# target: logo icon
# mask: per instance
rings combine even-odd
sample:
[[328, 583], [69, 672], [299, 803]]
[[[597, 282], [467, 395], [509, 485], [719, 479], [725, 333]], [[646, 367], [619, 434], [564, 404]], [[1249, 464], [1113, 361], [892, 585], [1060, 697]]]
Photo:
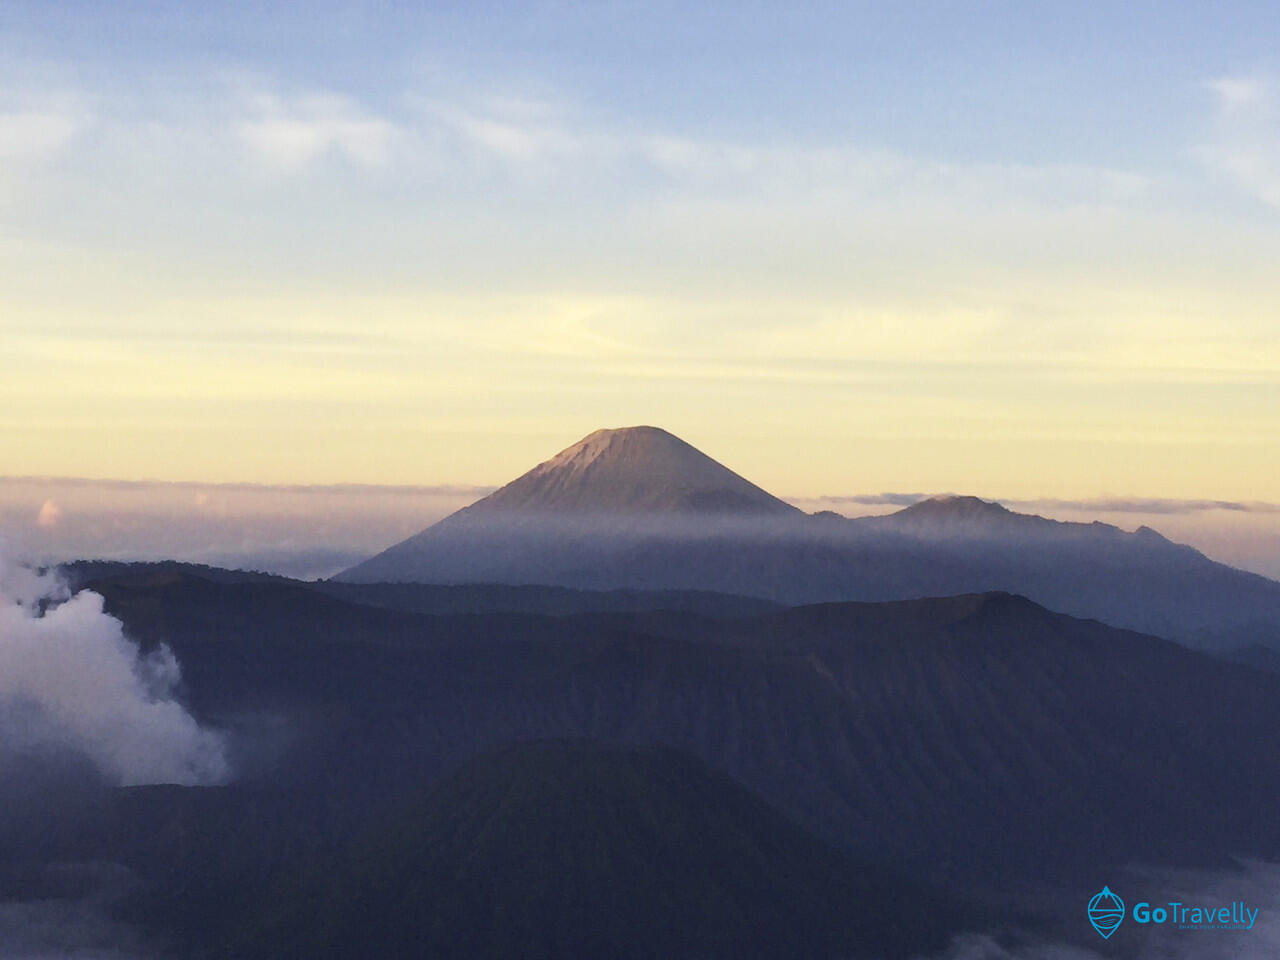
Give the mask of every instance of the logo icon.
[[1125, 905], [1119, 896], [1105, 886], [1100, 892], [1093, 896], [1088, 905], [1088, 918], [1093, 927], [1104, 939], [1108, 939], [1118, 928], [1124, 918]]

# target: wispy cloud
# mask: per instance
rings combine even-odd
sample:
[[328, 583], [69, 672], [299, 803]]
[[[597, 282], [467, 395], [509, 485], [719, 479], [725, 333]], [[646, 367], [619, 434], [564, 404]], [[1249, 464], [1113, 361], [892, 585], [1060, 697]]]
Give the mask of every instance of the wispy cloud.
[[[653, 218], [683, 217], [701, 229], [737, 234], [745, 218], [782, 220], [803, 234], [813, 227], [792, 219], [798, 212], [825, 222], [840, 218], [846, 231], [858, 222], [882, 235], [881, 220], [904, 212], [927, 219], [943, 213], [991, 216], [1124, 205], [1144, 197], [1151, 183], [1140, 171], [1058, 162], [1040, 164], [967, 162], [910, 153], [879, 143], [851, 139], [798, 143], [775, 137], [735, 137], [589, 109], [571, 96], [532, 97], [504, 90], [425, 86], [386, 90], [376, 101], [339, 86], [292, 85], [274, 74], [213, 72], [185, 77], [180, 84], [97, 91], [72, 89], [53, 98], [28, 90], [22, 103], [0, 104], [0, 164], [10, 157], [42, 158], [72, 145], [89, 120], [67, 104], [93, 103], [94, 151], [77, 153], [79, 170], [87, 176], [100, 167], [129, 172], [130, 182], [149, 178], [170, 189], [174, 164], [201, 170], [206, 194], [234, 183], [239, 167], [234, 160], [247, 156], [280, 173], [295, 173], [326, 163], [335, 178], [381, 171], [383, 184], [454, 206], [473, 191], [486, 196], [496, 183], [521, 184], [531, 179], [563, 196], [566, 219], [611, 203], [616, 214], [643, 207]], [[262, 184], [240, 184], [232, 189], [235, 197]]]
[[1130, 497], [1101, 497], [1082, 499], [1064, 499], [1006, 500], [1002, 501], [1006, 506], [1029, 509], [1076, 510], [1086, 512], [1162, 515], [1189, 514], [1216, 511], [1243, 513], [1280, 513], [1280, 504], [1265, 502], [1204, 499], [1177, 499]]
[[886, 492], [875, 494], [829, 495], [812, 498], [805, 498], [804, 502], [809, 502], [834, 506], [847, 505], [888, 506], [909, 506], [927, 498], [931, 495], [922, 493], [900, 493]]
[[20, 86], [6, 82], [6, 77], [0, 75], [0, 203], [5, 204], [18, 199], [29, 200], [36, 195], [40, 175], [74, 152], [79, 135], [93, 122], [82, 97], [62, 90]]
[[[240, 482], [211, 482], [107, 479], [80, 477], [11, 476], [0, 476], [0, 487], [43, 485], [54, 487], [105, 489], [140, 492], [174, 490], [190, 490], [207, 496], [210, 492], [284, 493], [297, 494], [366, 496], [371, 495], [484, 496], [496, 489], [493, 485], [443, 484], [429, 485], [361, 484], [275, 484]], [[61, 514], [61, 510], [54, 501], [48, 499], [42, 509]]]
[[1271, 207], [1280, 209], [1280, 81], [1266, 72], [1225, 76], [1209, 81], [1206, 85], [1214, 99], [1212, 130], [1208, 141], [1196, 150], [1196, 156], [1212, 170]]
[[1148, 177], [1135, 171], [1066, 163], [1012, 164], [949, 162], [910, 154], [874, 143], [794, 143], [721, 137], [588, 115], [571, 103], [496, 95], [427, 99], [411, 94], [424, 124], [454, 138], [474, 154], [502, 161], [511, 170], [529, 171], [553, 163], [566, 186], [578, 185], [584, 175], [639, 178], [669, 201], [681, 193], [717, 204], [724, 201], [818, 206], [905, 194], [948, 203], [989, 202], [995, 197], [1065, 205], [1123, 203], [1142, 196], [1150, 185]]
[[[998, 502], [1019, 512], [1060, 511], [1106, 514], [1178, 515], [1222, 511], [1235, 513], [1280, 514], [1280, 503], [1207, 499], [1190, 499], [1106, 496], [1093, 498], [1065, 499], [1047, 497], [1027, 499], [1001, 498]], [[794, 502], [840, 506], [908, 506], [933, 496], [944, 496], [949, 494], [884, 492], [872, 494], [826, 495], [809, 498], [793, 498]]]
[[1256, 75], [1236, 75], [1222, 77], [1208, 81], [1207, 86], [1217, 96], [1219, 108], [1227, 112], [1253, 108], [1265, 103], [1269, 95], [1269, 83], [1266, 78]]
[[325, 155], [336, 156], [363, 167], [378, 167], [387, 162], [393, 146], [401, 133], [396, 124], [364, 109], [354, 100], [344, 95], [313, 91], [290, 95], [259, 91], [247, 96], [242, 117], [235, 124], [235, 131], [241, 141], [254, 155], [284, 170], [296, 170]]
[[434, 122], [453, 132], [473, 148], [515, 163], [525, 163], [557, 158], [561, 160], [578, 160], [584, 157], [588, 143], [582, 134], [545, 115], [522, 110], [512, 110], [501, 103], [498, 109], [485, 112], [458, 104], [435, 102], [426, 107], [428, 122]]
[[27, 109], [5, 112], [0, 110], [0, 161], [25, 160], [30, 161], [45, 158], [68, 143], [81, 125], [80, 118], [67, 111], [55, 109]]

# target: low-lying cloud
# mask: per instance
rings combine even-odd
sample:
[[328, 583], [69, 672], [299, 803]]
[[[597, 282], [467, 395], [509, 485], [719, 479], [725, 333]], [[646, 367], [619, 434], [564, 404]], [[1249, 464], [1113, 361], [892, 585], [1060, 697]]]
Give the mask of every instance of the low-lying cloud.
[[[15, 551], [43, 565], [82, 559], [153, 560], [169, 559], [269, 572], [306, 580], [334, 576], [493, 491], [492, 485], [288, 485], [100, 480], [78, 478], [0, 477], [0, 528]], [[1280, 503], [1249, 500], [1171, 498], [1109, 495], [1076, 499], [998, 498], [1010, 510], [1083, 523], [1100, 519], [1128, 530], [1151, 525], [1171, 539], [1192, 545], [1213, 558], [1272, 578], [1280, 578]], [[890, 513], [940, 493], [890, 491], [786, 498], [806, 512], [832, 510], [852, 517]]]
[[106, 906], [93, 900], [42, 899], [22, 902], [0, 902], [0, 955], [9, 960], [142, 960], [158, 956], [144, 942], [138, 931], [111, 918]]
[[158, 560], [167, 559], [265, 571], [303, 579], [327, 577], [348, 568], [491, 492], [494, 487], [475, 485], [283, 485], [100, 480], [77, 478], [0, 477], [0, 528], [13, 553], [43, 565], [82, 559]]
[[[996, 498], [977, 492], [985, 499], [993, 499], [1014, 512], [1040, 515], [1054, 520], [1089, 523], [1098, 520], [1129, 530], [1149, 525], [1171, 540], [1193, 546], [1215, 560], [1275, 579], [1280, 579], [1280, 502], [1203, 498], [1180, 498], [1109, 495], [1079, 498], [1032, 497]], [[789, 502], [807, 511], [832, 510], [847, 516], [866, 516], [890, 513], [941, 493], [884, 492], [880, 493], [832, 495], [808, 498], [789, 498]]]
[[0, 556], [0, 763], [69, 752], [90, 762], [107, 782], [123, 786], [162, 783], [197, 785], [224, 782], [230, 774], [225, 740], [219, 733], [203, 728], [175, 697], [181, 670], [172, 652], [165, 645], [145, 654], [124, 635], [122, 623], [103, 612], [103, 598], [87, 590], [72, 596], [54, 573], [39, 573]]
[[[1117, 935], [1104, 943], [1087, 928], [1085, 901], [1067, 905], [1066, 910], [1081, 927], [1081, 943], [1068, 944], [1023, 931], [975, 932], [959, 935], [943, 953], [928, 960], [1106, 960], [1111, 957], [1132, 960], [1268, 960], [1280, 955], [1280, 864], [1248, 860], [1226, 870], [1175, 870], [1136, 869], [1127, 873], [1118, 889], [1126, 894], [1130, 910], [1139, 896], [1155, 906], [1174, 901], [1189, 905], [1198, 904], [1225, 906], [1238, 901], [1259, 912], [1251, 930], [1206, 930], [1180, 929], [1173, 923], [1137, 925], [1128, 913]], [[1096, 949], [1088, 944], [1096, 940]]]
[[1256, 501], [1241, 501], [1206, 499], [1186, 499], [1123, 497], [1100, 497], [1076, 500], [1044, 498], [1032, 500], [1004, 500], [1000, 502], [1012, 508], [1091, 511], [1101, 513], [1115, 513], [1165, 515], [1188, 514], [1212, 511], [1225, 511], [1243, 513], [1280, 513], [1280, 504]]
[[[1280, 504], [1262, 501], [1243, 501], [1212, 499], [1190, 499], [1112, 496], [1076, 499], [1042, 498], [1022, 499], [1001, 498], [997, 501], [1011, 509], [1027, 512], [1063, 510], [1102, 513], [1166, 515], [1192, 514], [1213, 511], [1224, 511], [1240, 513], [1280, 513]], [[793, 498], [791, 502], [839, 505], [878, 506], [909, 506], [933, 496], [946, 496], [950, 494], [883, 492], [871, 494], [826, 495], [812, 498]]]
[[1104, 960], [1099, 954], [1089, 950], [1059, 943], [1044, 943], [1020, 946], [1005, 946], [995, 937], [984, 934], [965, 934], [958, 937], [952, 942], [947, 951], [930, 960]]
[[877, 506], [886, 505], [907, 507], [927, 498], [931, 495], [920, 493], [900, 493], [887, 492], [875, 494], [829, 495], [814, 498], [815, 502], [825, 503], [835, 505], [856, 505]]

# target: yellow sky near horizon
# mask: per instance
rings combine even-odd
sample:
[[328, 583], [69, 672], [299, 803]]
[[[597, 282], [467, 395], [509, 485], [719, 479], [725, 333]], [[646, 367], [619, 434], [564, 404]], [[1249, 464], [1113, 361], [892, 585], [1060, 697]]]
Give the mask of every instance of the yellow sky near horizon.
[[[1089, 29], [1060, 48], [1028, 19], [1020, 43], [962, 61], [962, 83], [869, 56], [866, 76], [850, 77], [844, 45], [865, 42], [864, 11], [848, 17], [821, 73], [768, 108], [771, 83], [742, 65], [768, 59], [786, 76], [801, 66], [765, 32], [738, 36], [739, 53], [711, 44], [704, 55], [766, 99], [706, 86], [697, 58], [652, 71], [674, 25], [633, 12], [664, 43], [625, 59], [643, 86], [629, 99], [614, 89], [623, 62], [557, 31], [563, 60], [532, 59], [519, 77], [444, 60], [424, 73], [420, 53], [445, 26], [428, 11], [407, 11], [402, 31], [371, 15], [366, 27], [397, 50], [353, 73], [305, 51], [329, 40], [288, 10], [197, 22], [118, 13], [107, 43], [76, 36], [47, 8], [27, 10], [22, 44], [0, 24], [17, 57], [0, 64], [0, 474], [288, 484], [501, 484], [597, 428], [651, 423], [668, 429], [766, 488], [797, 497], [889, 490], [951, 491], [998, 497], [1142, 496], [1280, 501], [1280, 75], [1205, 26], [1177, 57], [1127, 57], [1129, 33]], [[1067, 84], [1047, 86], [1022, 50], [1045, 43]], [[453, 23], [478, 53], [497, 41], [491, 21]], [[258, 46], [276, 28], [304, 45], [296, 59]], [[876, 14], [907, 30], [905, 51], [921, 38], [887, 6]], [[730, 24], [675, 25], [723, 37]], [[815, 40], [831, 37], [827, 16], [811, 20]], [[937, 56], [963, 55], [941, 31]], [[651, 87], [661, 77], [676, 83], [684, 99]], [[605, 31], [624, 53], [631, 35]], [[230, 46], [209, 45], [215, 22]]]
[[1280, 501], [1280, 401], [1280, 335], [1264, 310], [1240, 311], [1231, 330], [1215, 328], [1206, 294], [1182, 296], [1176, 315], [1161, 311], [1162, 299], [1078, 291], [1054, 316], [1034, 324], [1005, 309], [880, 306], [851, 300], [526, 296], [276, 297], [166, 301], [119, 316], [101, 305], [59, 328], [7, 318], [0, 368], [0, 474], [277, 483], [502, 483], [598, 427], [650, 423], [667, 428], [764, 486], [802, 497], [851, 490], [952, 490], [996, 496], [1079, 496], [1112, 493]]

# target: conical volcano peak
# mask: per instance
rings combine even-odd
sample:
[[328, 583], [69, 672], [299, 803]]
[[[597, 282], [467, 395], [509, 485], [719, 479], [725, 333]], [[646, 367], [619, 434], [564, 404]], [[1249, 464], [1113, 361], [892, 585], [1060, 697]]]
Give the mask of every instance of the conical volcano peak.
[[772, 514], [795, 513], [797, 509], [776, 498], [667, 431], [650, 425], [597, 430], [470, 508], [471, 513], [485, 513], [491, 510], [613, 512], [672, 512]]
[[658, 427], [642, 425], [633, 427], [607, 428], [597, 430], [563, 450], [536, 468], [533, 472], [563, 469], [583, 468], [602, 459], [615, 459], [626, 456], [638, 461], [666, 461], [676, 470], [697, 458], [707, 459], [697, 450], [674, 435]]

